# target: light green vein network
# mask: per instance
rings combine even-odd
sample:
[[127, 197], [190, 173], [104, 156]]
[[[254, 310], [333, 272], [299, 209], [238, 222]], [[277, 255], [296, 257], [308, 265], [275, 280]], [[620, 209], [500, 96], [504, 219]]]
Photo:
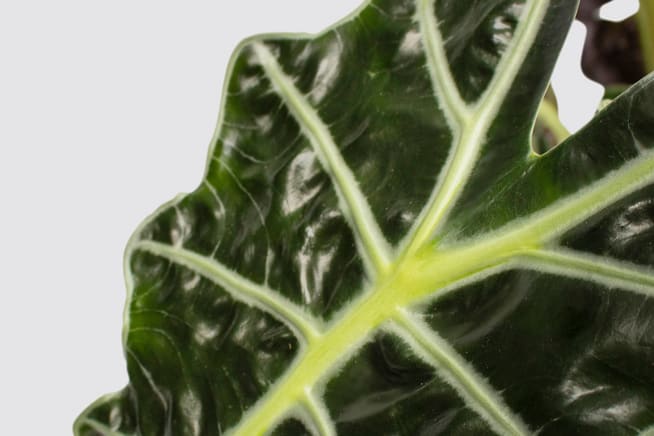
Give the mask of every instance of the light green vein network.
[[441, 337], [434, 332], [425, 324], [405, 311], [399, 311], [393, 320], [398, 324], [390, 329], [405, 340], [418, 355], [426, 362], [437, 368], [442, 378], [450, 384], [460, 395], [468, 406], [482, 416], [498, 434], [514, 435], [518, 436], [531, 434], [525, 423], [506, 406], [501, 398], [465, 360]]
[[230, 270], [215, 260], [182, 248], [151, 241], [142, 241], [135, 244], [134, 249], [146, 251], [184, 266], [211, 280], [223, 288], [235, 299], [260, 308], [284, 322], [295, 331], [301, 334], [302, 338], [309, 344], [315, 340], [320, 334], [321, 324], [304, 311], [278, 293], [266, 287], [258, 285]]
[[[517, 266], [617, 286], [648, 295], [654, 294], [654, 279], [649, 270], [626, 263], [597, 258], [553, 246], [557, 237], [592, 214], [654, 180], [654, 155], [644, 154], [621, 169], [613, 172], [581, 192], [483, 237], [435, 249], [425, 257], [423, 251], [456, 202], [479, 158], [486, 134], [533, 42], [549, 5], [547, 0], [528, 0], [512, 41], [504, 54], [486, 91], [475, 104], [466, 104], [458, 92], [449, 69], [432, 0], [416, 0], [418, 22], [436, 100], [445, 113], [454, 135], [452, 150], [427, 205], [396, 253], [390, 247], [373, 216], [369, 205], [326, 125], [263, 41], [253, 39], [248, 42], [271, 84], [297, 122], [330, 179], [339, 197], [339, 204], [351, 227], [371, 281], [371, 288], [328, 326], [323, 323], [273, 289], [254, 283], [211, 258], [183, 248], [135, 238], [128, 244], [127, 253], [142, 250], [183, 266], [213, 281], [237, 300], [257, 307], [285, 323], [303, 340], [303, 348], [285, 374], [246, 412], [237, 426], [228, 430], [227, 434], [248, 436], [264, 434], [299, 407], [303, 409], [313, 431], [321, 436], [334, 436], [336, 427], [316, 389], [380, 328], [387, 328], [403, 339], [416, 355], [432, 365], [443, 381], [451, 385], [470, 409], [478, 413], [497, 434], [525, 435], [530, 432], [520, 417], [505, 404], [502, 398], [450, 344], [405, 310], [427, 299], [438, 298], [441, 290], [456, 291], [467, 279], [483, 276], [484, 272]], [[130, 300], [133, 284], [130, 271], [126, 262], [126, 280]], [[85, 419], [77, 422], [95, 426], [101, 424]], [[129, 319], [126, 315], [125, 329], [129, 331]], [[368, 0], [357, 12], [371, 4]], [[158, 215], [161, 208], [146, 223]]]
[[404, 242], [406, 255], [410, 255], [428, 242], [446, 218], [463, 189], [478, 158], [487, 133], [540, 28], [539, 24], [543, 19], [549, 5], [549, 0], [528, 1], [524, 17], [518, 25], [513, 39], [499, 63], [496, 72], [487, 89], [476, 104], [467, 107], [459, 95], [449, 70], [442, 44], [437, 28], [437, 17], [431, 0], [419, 0], [419, 20], [425, 36], [423, 38], [433, 85], [439, 100], [444, 102], [445, 110], [456, 120], [455, 131], [455, 143], [445, 165], [442, 178], [440, 177], [430, 199]]
[[261, 43], [254, 43], [253, 47], [276, 92], [280, 95], [310, 141], [325, 170], [330, 176], [341, 200], [341, 207], [346, 217], [350, 217], [350, 221], [362, 251], [362, 255], [367, 265], [371, 265], [375, 274], [386, 273], [390, 262], [390, 249], [383, 235], [363, 194], [358, 188], [358, 184], [353, 174], [345, 162], [327, 127], [320, 118], [317, 112], [295, 86], [290, 78], [284, 73], [271, 52]]

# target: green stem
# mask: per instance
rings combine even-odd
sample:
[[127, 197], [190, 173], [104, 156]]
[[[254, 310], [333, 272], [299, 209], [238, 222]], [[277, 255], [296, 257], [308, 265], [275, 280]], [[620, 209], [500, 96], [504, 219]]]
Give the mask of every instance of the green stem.
[[538, 112], [538, 118], [553, 134], [559, 143], [571, 135], [566, 128], [561, 122], [556, 109], [552, 103], [546, 99], [543, 99]]
[[643, 56], [644, 64], [647, 73], [654, 71], [654, 0], [641, 0], [639, 12], [637, 14], [637, 20], [640, 36], [641, 48]]

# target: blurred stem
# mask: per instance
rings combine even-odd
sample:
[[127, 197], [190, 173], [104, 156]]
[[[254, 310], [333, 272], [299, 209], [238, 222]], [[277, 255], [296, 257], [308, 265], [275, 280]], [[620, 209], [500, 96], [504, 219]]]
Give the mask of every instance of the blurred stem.
[[559, 143], [566, 139], [571, 134], [561, 122], [558, 115], [557, 110], [553, 104], [548, 99], [543, 99], [538, 112], [538, 118], [553, 134]]
[[640, 7], [637, 16], [637, 20], [639, 31], [642, 50], [645, 67], [648, 72], [654, 71], [654, 0], [640, 0]]

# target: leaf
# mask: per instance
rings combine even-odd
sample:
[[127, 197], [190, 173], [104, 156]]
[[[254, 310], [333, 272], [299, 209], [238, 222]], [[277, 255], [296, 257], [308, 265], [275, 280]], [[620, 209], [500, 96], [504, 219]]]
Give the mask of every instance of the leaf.
[[75, 422], [75, 434], [153, 435], [168, 434], [294, 435], [425, 434], [634, 434], [654, 423], [654, 274], [654, 150], [654, 76], [645, 77], [600, 112], [585, 128], [542, 156], [531, 151], [532, 127], [556, 58], [577, 6], [570, 0], [480, 1], [372, 0], [337, 25], [314, 37], [279, 35], [255, 37], [243, 43], [232, 59], [221, 114], [201, 186], [161, 207], [137, 229], [127, 247], [125, 261], [128, 295], [123, 336], [130, 382], [123, 391], [97, 400]]

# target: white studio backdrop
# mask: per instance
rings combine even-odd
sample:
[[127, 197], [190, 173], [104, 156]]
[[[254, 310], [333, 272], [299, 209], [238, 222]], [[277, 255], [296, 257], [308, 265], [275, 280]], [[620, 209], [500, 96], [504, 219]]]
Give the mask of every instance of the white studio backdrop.
[[[359, 7], [360, 0], [243, 0], [238, 2], [137, 0], [90, 1], [86, 0], [3, 0], [0, 4], [0, 206], [2, 293], [0, 312], [0, 412], [3, 435], [67, 435], [76, 416], [99, 395], [122, 388], [128, 382], [120, 341], [125, 290], [122, 278], [122, 253], [128, 238], [141, 220], [176, 193], [192, 191], [199, 183], [218, 110], [223, 79], [230, 54], [240, 40], [252, 34], [272, 32], [317, 32]], [[554, 77], [566, 126], [576, 130], [593, 114], [603, 89], [583, 78], [578, 64], [585, 30], [578, 22], [572, 32]], [[613, 13], [633, 12], [633, 0], [616, 0]]]

